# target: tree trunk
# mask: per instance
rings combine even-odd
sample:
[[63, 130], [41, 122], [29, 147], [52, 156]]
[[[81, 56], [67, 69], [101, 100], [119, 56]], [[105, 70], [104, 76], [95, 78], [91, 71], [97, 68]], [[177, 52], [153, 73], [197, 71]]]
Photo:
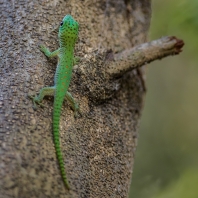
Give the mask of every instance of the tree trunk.
[[[29, 0], [13, 1], [1, 0], [0, 5], [0, 33], [1, 37], [0, 60], [1, 83], [0, 94], [0, 151], [1, 155], [0, 166], [0, 197], [5, 198], [18, 197], [22, 198], [33, 197], [41, 198], [50, 197], [91, 197], [95, 198], [110, 197], [127, 197], [129, 190], [138, 135], [138, 128], [145, 91], [143, 74], [143, 70], [137, 69], [124, 72], [122, 76], [111, 78], [108, 66], [109, 55], [117, 53], [146, 41], [151, 15], [150, 0], [83, 0], [52, 1], [43, 0], [35, 1]], [[43, 86], [52, 86], [56, 65], [56, 59], [48, 60], [40, 51], [37, 45], [42, 43], [52, 50], [58, 49], [58, 38], [57, 33], [54, 29], [66, 14], [71, 14], [80, 24], [79, 40], [76, 45], [75, 54], [81, 57], [81, 61], [74, 68], [72, 80], [69, 90], [79, 103], [82, 115], [74, 119], [73, 112], [67, 103], [63, 103], [60, 126], [60, 138], [66, 171], [71, 190], [66, 190], [59, 171], [53, 142], [52, 123], [53, 97], [49, 97], [44, 100], [45, 107], [34, 111], [32, 101], [26, 96], [37, 93]]]

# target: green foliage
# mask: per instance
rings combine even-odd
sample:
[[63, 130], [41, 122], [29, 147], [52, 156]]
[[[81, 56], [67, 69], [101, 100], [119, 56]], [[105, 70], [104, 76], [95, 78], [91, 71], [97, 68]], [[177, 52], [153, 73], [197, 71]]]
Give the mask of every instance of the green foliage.
[[191, 198], [198, 197], [197, 187], [198, 179], [198, 169], [194, 169], [198, 164], [198, 160], [197, 156], [198, 146], [197, 142], [198, 136], [198, 93], [197, 89], [198, 79], [198, 69], [197, 65], [198, 59], [197, 53], [198, 49], [198, 39], [197, 35], [198, 29], [198, 0], [192, 0], [189, 1], [185, 0], [155, 0], [153, 3], [153, 13], [150, 32], [151, 38], [156, 39], [162, 36], [169, 35], [173, 35], [184, 40], [185, 44], [183, 51], [179, 56], [170, 57], [149, 65], [149, 71], [147, 77], [147, 95], [140, 130], [140, 137], [138, 145], [133, 173], [132, 185], [131, 189], [130, 198], [182, 198], [186, 197]]
[[198, 1], [196, 0], [173, 0], [175, 1], [169, 0], [164, 1], [162, 0], [156, 0], [154, 1], [153, 2], [153, 15], [151, 25], [151, 37], [154, 38], [158, 37], [162, 35], [175, 35], [179, 37], [182, 37], [183, 39], [188, 41], [190, 46], [188, 46], [191, 51], [192, 54], [194, 50], [198, 50], [198, 44], [197, 46], [198, 39], [197, 35], [198, 29]]
[[171, 183], [168, 187], [157, 194], [158, 195], [153, 196], [153, 198], [192, 198], [197, 198], [198, 194], [198, 190], [197, 186], [198, 182], [198, 169], [191, 169], [184, 171], [179, 179]]

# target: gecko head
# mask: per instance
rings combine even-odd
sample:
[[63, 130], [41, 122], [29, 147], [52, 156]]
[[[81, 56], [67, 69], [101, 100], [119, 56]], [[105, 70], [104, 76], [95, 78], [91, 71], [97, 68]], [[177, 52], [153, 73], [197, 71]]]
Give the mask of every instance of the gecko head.
[[75, 42], [78, 36], [79, 25], [77, 21], [75, 21], [73, 17], [70, 15], [66, 15], [63, 19], [61, 23], [60, 22], [59, 33], [59, 38], [64, 40], [67, 41], [72, 39]]

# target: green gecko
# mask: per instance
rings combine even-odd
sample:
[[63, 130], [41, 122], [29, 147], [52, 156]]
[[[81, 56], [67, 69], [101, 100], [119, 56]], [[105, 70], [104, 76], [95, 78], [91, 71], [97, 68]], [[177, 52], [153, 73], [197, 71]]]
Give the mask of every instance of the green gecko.
[[61, 112], [61, 108], [65, 97], [70, 103], [75, 114], [79, 109], [78, 105], [75, 102], [71, 94], [67, 91], [69, 86], [72, 74], [72, 70], [74, 62], [74, 47], [78, 37], [79, 24], [75, 21], [71, 15], [66, 15], [60, 24], [58, 36], [59, 40], [60, 48], [52, 52], [49, 51], [49, 49], [41, 45], [40, 49], [46, 56], [50, 58], [58, 55], [58, 62], [54, 79], [54, 86], [50, 87], [45, 87], [41, 89], [39, 95], [34, 97], [30, 96], [33, 101], [35, 109], [36, 107], [36, 103], [42, 106], [41, 102], [46, 95], [50, 96], [54, 96], [53, 119], [53, 131], [54, 143], [57, 157], [60, 168], [61, 175], [63, 179], [65, 185], [68, 190], [69, 186], [66, 176], [66, 171], [65, 173], [63, 158], [60, 146], [59, 133], [59, 125]]

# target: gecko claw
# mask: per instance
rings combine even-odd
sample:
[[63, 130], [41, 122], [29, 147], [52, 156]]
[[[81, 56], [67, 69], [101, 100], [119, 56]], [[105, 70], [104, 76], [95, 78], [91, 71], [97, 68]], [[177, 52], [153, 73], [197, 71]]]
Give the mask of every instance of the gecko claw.
[[74, 118], [78, 118], [79, 116], [82, 117], [82, 113], [79, 108], [78, 106], [78, 108], [74, 110]]
[[33, 109], [36, 110], [37, 110], [37, 105], [38, 105], [43, 108], [47, 106], [44, 105], [36, 99], [36, 96], [28, 95], [29, 98], [32, 99], [33, 103]]
[[46, 47], [43, 45], [39, 45], [39, 47], [40, 51], [45, 52]]

